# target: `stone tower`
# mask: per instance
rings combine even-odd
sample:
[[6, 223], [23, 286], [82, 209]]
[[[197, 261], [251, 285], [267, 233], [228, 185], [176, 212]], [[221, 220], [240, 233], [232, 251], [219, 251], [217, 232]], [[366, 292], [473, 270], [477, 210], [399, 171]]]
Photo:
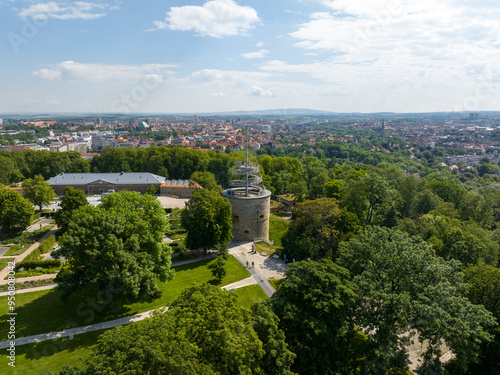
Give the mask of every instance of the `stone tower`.
[[263, 187], [259, 166], [248, 162], [248, 147], [247, 145], [246, 157], [246, 161], [239, 166], [232, 174], [236, 176], [241, 176], [241, 179], [233, 180], [230, 183], [230, 188], [224, 191], [222, 195], [229, 200], [232, 205], [233, 233], [234, 240], [241, 241], [260, 241], [269, 242], [269, 236], [270, 200], [271, 192]]

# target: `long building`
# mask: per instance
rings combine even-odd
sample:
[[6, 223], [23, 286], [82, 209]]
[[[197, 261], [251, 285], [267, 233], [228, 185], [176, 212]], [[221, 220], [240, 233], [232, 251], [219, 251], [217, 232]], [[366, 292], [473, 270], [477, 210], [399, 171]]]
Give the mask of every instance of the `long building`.
[[62, 195], [64, 188], [70, 186], [76, 189], [83, 190], [87, 195], [121, 191], [125, 190], [130, 191], [137, 191], [143, 194], [152, 186], [162, 195], [168, 195], [186, 198], [190, 197], [194, 189], [202, 188], [197, 183], [186, 180], [168, 180], [164, 177], [147, 172], [122, 172], [118, 173], [62, 173], [49, 179], [48, 182], [58, 195]]

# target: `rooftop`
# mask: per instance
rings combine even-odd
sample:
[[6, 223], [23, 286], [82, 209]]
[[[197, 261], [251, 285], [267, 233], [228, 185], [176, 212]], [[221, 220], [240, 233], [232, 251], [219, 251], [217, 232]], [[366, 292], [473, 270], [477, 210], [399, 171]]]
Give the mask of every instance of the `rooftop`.
[[121, 172], [119, 173], [62, 173], [49, 179], [48, 183], [53, 186], [58, 185], [86, 185], [93, 182], [99, 181], [103, 181], [117, 185], [124, 184], [160, 184], [165, 181], [165, 177], [160, 176], [147, 172]]

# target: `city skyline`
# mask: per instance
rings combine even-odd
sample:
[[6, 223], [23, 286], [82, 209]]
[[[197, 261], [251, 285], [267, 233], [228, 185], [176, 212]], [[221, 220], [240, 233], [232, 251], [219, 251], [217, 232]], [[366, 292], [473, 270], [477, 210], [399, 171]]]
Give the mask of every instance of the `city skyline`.
[[4, 20], [0, 45], [3, 55], [0, 77], [0, 113], [58, 112], [129, 113], [178, 113], [246, 111], [288, 108], [305, 108], [335, 112], [385, 112], [488, 111], [499, 109], [499, 65], [500, 5], [488, 0], [473, 2], [462, 0], [384, 1], [313, 0], [237, 1], [230, 0], [145, 2], [133, 1], [45, 2], [21, 0], [3, 0], [0, 5]]

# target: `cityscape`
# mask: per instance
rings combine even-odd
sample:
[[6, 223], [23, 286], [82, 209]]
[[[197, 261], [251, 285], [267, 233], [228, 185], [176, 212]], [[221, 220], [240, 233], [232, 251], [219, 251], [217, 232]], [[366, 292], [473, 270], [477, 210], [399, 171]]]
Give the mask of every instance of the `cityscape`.
[[167, 1], [111, 0], [0, 0], [0, 252], [0, 374], [13, 375], [254, 375], [500, 375], [500, 4], [490, 0], [171, 0]]

